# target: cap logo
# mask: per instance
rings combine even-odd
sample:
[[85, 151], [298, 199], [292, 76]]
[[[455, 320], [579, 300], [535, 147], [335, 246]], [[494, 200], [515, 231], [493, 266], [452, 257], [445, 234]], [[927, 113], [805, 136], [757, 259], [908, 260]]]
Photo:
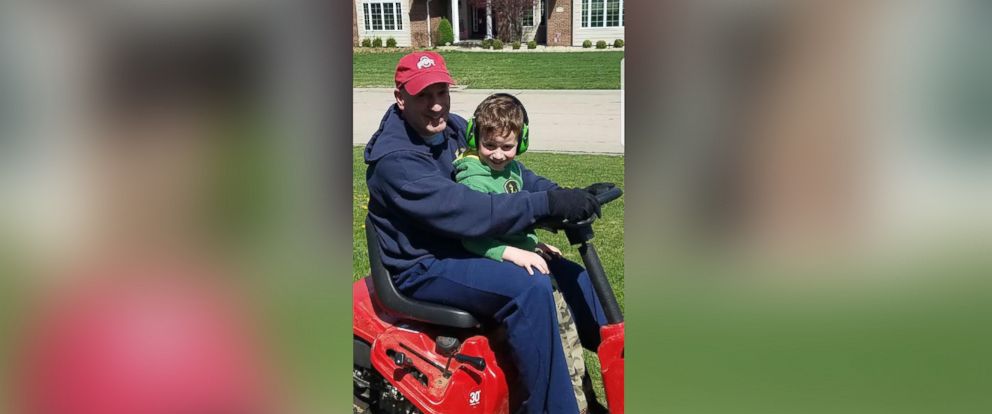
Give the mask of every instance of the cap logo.
[[431, 67], [435, 65], [435, 61], [429, 57], [427, 56], [422, 56], [419, 60], [417, 64], [417, 69], [422, 69]]

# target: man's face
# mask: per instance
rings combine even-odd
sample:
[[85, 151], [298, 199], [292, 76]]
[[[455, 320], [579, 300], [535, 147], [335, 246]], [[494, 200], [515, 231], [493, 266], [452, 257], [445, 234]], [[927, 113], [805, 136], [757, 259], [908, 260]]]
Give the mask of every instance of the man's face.
[[403, 88], [397, 89], [393, 92], [404, 119], [421, 137], [427, 138], [443, 131], [446, 127], [446, 120], [450, 107], [449, 85], [445, 83], [438, 83], [427, 86], [416, 95], [411, 95]]
[[502, 171], [514, 158], [517, 154], [517, 133], [513, 131], [480, 131], [479, 158], [494, 171]]

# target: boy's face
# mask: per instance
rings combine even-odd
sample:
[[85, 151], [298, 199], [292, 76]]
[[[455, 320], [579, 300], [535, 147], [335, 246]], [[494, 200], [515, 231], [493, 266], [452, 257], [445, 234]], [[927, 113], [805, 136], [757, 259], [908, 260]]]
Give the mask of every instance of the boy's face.
[[492, 169], [496, 171], [502, 171], [513, 159], [517, 153], [517, 132], [513, 131], [485, 131], [480, 131], [479, 157], [482, 161]]

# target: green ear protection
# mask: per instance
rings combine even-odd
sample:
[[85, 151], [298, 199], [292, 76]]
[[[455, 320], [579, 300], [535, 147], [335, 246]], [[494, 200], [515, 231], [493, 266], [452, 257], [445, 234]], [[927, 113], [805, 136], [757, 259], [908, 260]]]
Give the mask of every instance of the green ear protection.
[[[509, 98], [520, 107], [523, 114], [523, 127], [519, 139], [517, 155], [523, 154], [527, 150], [529, 141], [529, 119], [526, 110], [521, 101], [511, 94], [503, 93], [492, 94], [489, 98], [504, 96]], [[475, 115], [467, 123], [466, 142], [469, 148], [474, 149], [478, 147], [476, 139], [479, 134], [478, 127], [475, 123]]]

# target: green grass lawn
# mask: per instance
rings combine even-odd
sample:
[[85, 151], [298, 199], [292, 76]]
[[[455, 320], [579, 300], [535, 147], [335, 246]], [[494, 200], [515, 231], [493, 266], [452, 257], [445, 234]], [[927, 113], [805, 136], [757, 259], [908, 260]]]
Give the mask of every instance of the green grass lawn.
[[[457, 83], [472, 88], [515, 89], [620, 89], [620, 60], [624, 55], [622, 51], [608, 52], [512, 53], [494, 52], [452, 52], [440, 52], [446, 61], [449, 71]], [[353, 53], [353, 87], [392, 87], [396, 64], [406, 51], [387, 53]]]
[[[524, 155], [517, 159], [535, 172], [567, 187], [582, 187], [597, 182], [613, 182], [623, 189], [624, 183], [624, 156], [558, 154], [537, 152]], [[593, 225], [597, 235], [594, 242], [621, 309], [624, 309], [624, 259], [623, 255], [624, 201], [623, 197], [601, 208], [604, 216]], [[369, 270], [367, 250], [364, 234], [364, 220], [367, 213], [368, 193], [364, 180], [365, 166], [362, 156], [363, 147], [354, 147], [353, 155], [353, 280], [366, 276]], [[537, 235], [542, 241], [559, 247], [568, 259], [581, 263], [576, 247], [569, 246], [563, 233], [555, 234], [540, 230]], [[598, 358], [586, 351], [586, 363], [593, 380], [599, 400], [605, 404], [605, 400], [599, 370]]]

